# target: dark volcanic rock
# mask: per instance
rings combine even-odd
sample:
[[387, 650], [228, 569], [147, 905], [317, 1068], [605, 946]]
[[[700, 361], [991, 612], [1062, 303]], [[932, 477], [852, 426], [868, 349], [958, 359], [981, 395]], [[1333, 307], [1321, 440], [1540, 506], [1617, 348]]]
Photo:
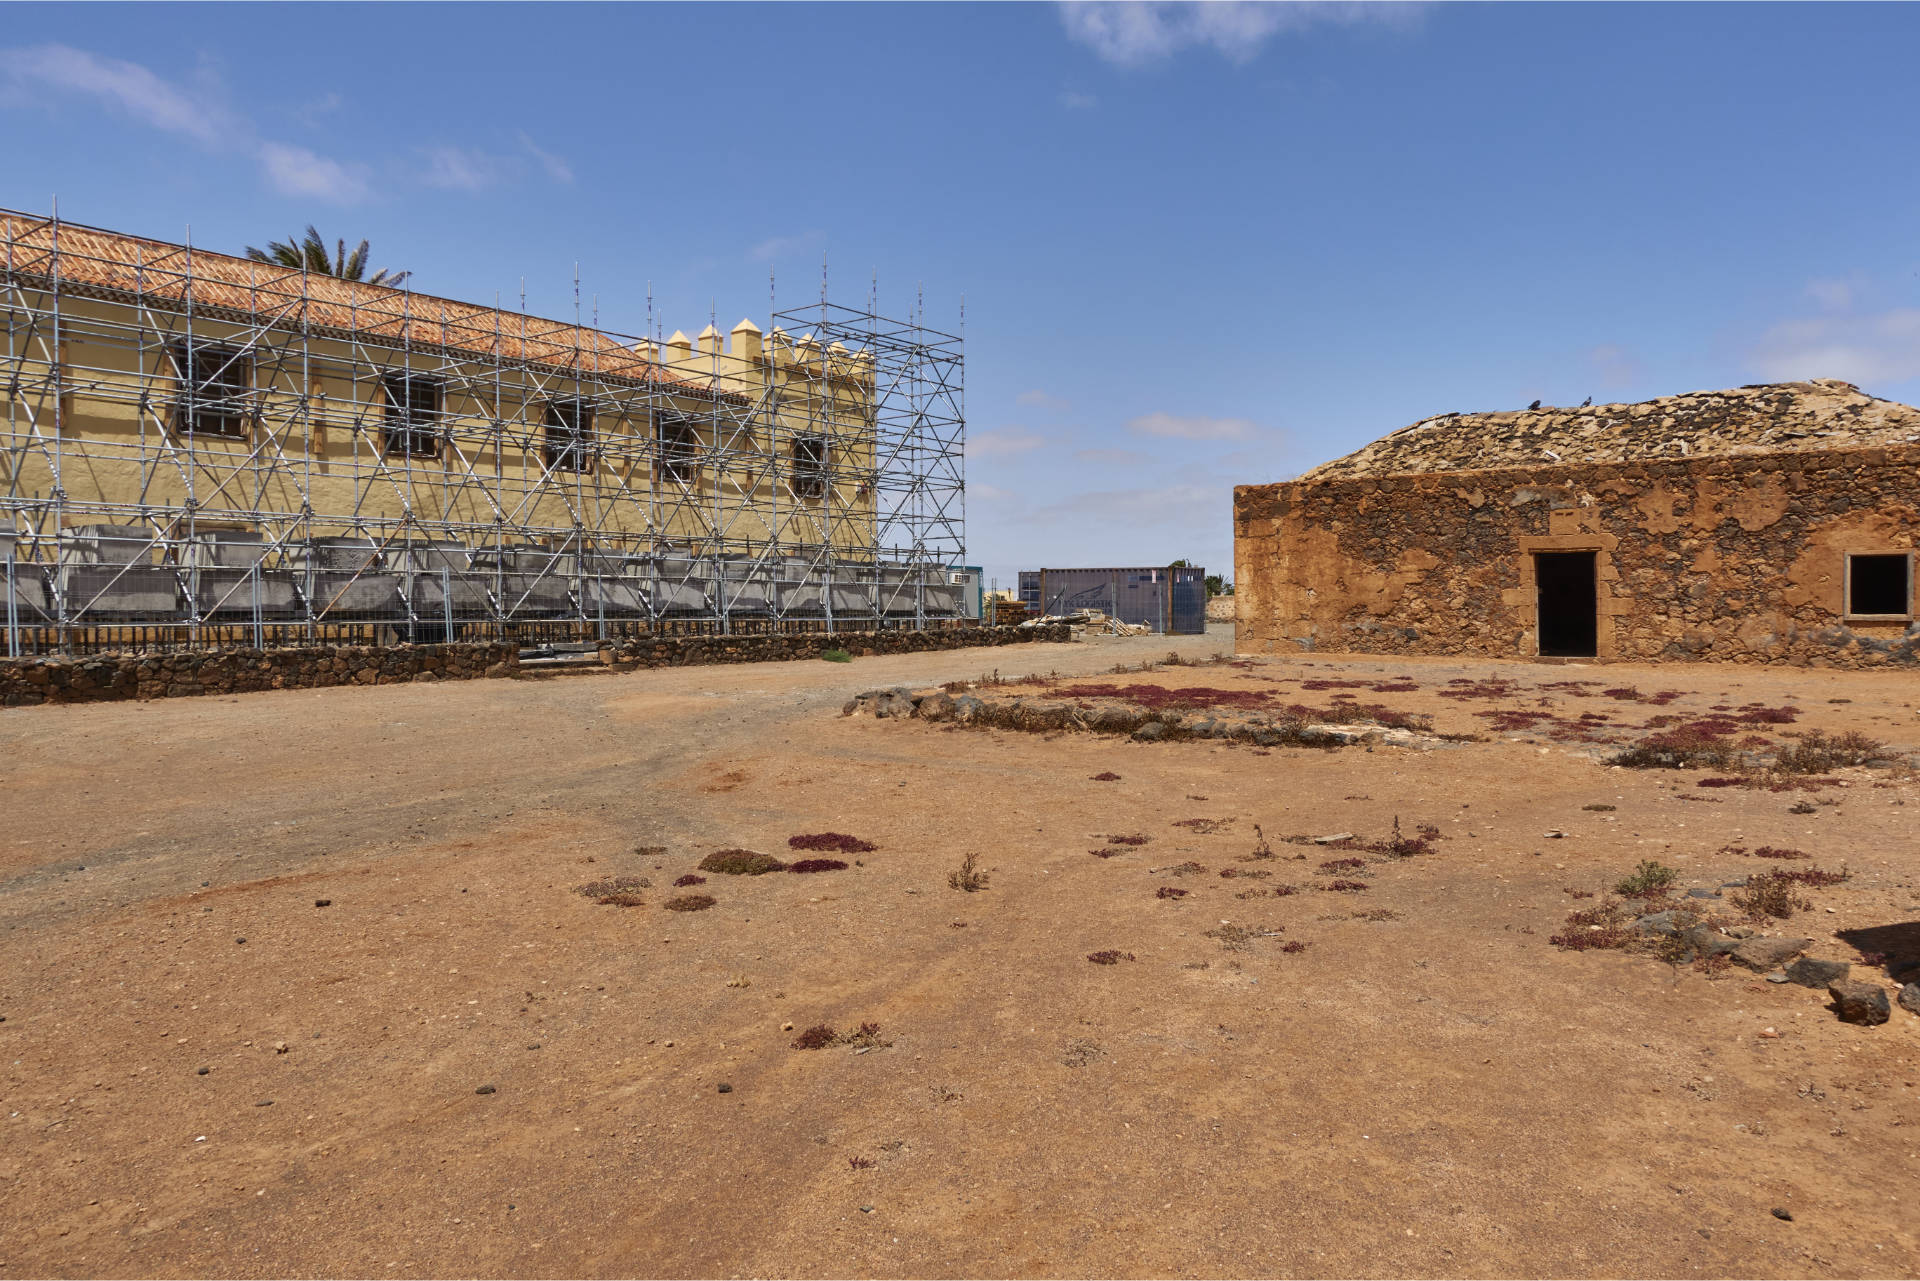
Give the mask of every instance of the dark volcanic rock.
[[1876, 1025], [1886, 1023], [1890, 1017], [1890, 1006], [1885, 990], [1876, 984], [1850, 981], [1839, 981], [1828, 984], [1828, 992], [1834, 1003], [1838, 1015], [1843, 1021], [1864, 1025]]

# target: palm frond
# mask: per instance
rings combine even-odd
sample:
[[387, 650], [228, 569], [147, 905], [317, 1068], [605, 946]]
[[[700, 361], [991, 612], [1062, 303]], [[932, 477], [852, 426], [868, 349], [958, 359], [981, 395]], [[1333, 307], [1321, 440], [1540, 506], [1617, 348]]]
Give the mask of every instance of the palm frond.
[[316, 227], [309, 223], [303, 236], [285, 241], [269, 241], [266, 249], [250, 246], [246, 248], [246, 257], [253, 261], [274, 264], [307, 272], [390, 287], [398, 287], [413, 274], [409, 271], [392, 272], [382, 268], [368, 277], [367, 268], [370, 256], [370, 241], [363, 238], [351, 253], [347, 252], [345, 238], [337, 239], [331, 253]]

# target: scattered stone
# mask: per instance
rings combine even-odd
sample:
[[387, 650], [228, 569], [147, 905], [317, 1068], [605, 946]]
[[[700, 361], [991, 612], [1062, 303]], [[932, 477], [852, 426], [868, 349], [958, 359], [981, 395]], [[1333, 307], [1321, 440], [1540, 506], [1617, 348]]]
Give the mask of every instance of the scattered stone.
[[1770, 937], [1754, 937], [1740, 941], [1730, 954], [1735, 962], [1747, 968], [1762, 972], [1779, 967], [1805, 950], [1813, 940]]
[[1148, 742], [1161, 741], [1167, 737], [1168, 728], [1164, 723], [1157, 721], [1150, 721], [1141, 725], [1133, 731], [1132, 738], [1136, 741]]
[[476, 1088], [475, 1095], [490, 1095], [496, 1093], [496, 1087], [490, 1083]]
[[1834, 1003], [1838, 1016], [1842, 1021], [1867, 1026], [1882, 1024], [1890, 1019], [1890, 1006], [1885, 990], [1876, 984], [1853, 981], [1836, 981], [1828, 985], [1828, 992]]
[[329, 907], [333, 904], [331, 899], [317, 899], [314, 904], [316, 908], [324, 908]]
[[235, 938], [236, 945], [237, 944], [243, 945], [248, 941], [244, 936]]
[[210, 1074], [210, 1067], [203, 1066], [196, 1069], [196, 1075], [203, 1076]]
[[730, 1083], [722, 1082], [717, 1085], [717, 1092], [723, 1094], [731, 1093], [733, 1088]]
[[1633, 927], [1637, 932], [1672, 936], [1681, 932], [1682, 927], [1675, 909], [1669, 909], [1639, 917], [1634, 921]]
[[863, 1205], [859, 1207], [862, 1213], [872, 1213], [875, 1208], [871, 1205]]
[[1714, 890], [1699, 888], [1696, 888], [1687, 890], [1687, 896], [1692, 898], [1703, 899], [1717, 898], [1720, 895]]
[[1318, 845], [1328, 845], [1353, 840], [1355, 835], [1350, 832], [1337, 833], [1313, 837], [1313, 842]]
[[1721, 935], [1704, 926], [1694, 926], [1679, 936], [1685, 940], [1688, 945], [1703, 956], [1709, 957], [1733, 952], [1740, 945], [1741, 940]]
[[273, 1048], [276, 1054], [285, 1054], [289, 1052], [289, 1047], [287, 1042], [283, 1041], [276, 1041]]
[[1563, 839], [1567, 836], [1564, 831], [1557, 829], [1550, 829], [1542, 834], [1544, 838], [1551, 839]]
[[1786, 968], [1785, 975], [1788, 981], [1809, 988], [1821, 988], [1831, 983], [1848, 977], [1851, 967], [1848, 963], [1803, 957]]
[[257, 1101], [254, 1106], [260, 1108], [273, 1106], [274, 1101], [269, 1099]]
[[1777, 984], [1785, 984], [1790, 981], [1787, 973], [1782, 970], [1774, 970], [1767, 973], [1763, 976], [1766, 982]]
[[1774, 1207], [1770, 1212], [1772, 1216], [1780, 1220], [1789, 1222], [1793, 1221], [1793, 1216], [1787, 1209], [1780, 1207]]
[[542, 1048], [542, 1043], [531, 1043], [526, 1047], [528, 1051], [536, 1051]]
[[1913, 982], [1905, 985], [1900, 991], [1896, 999], [1901, 1007], [1916, 1015], [1920, 1015], [1920, 982]]

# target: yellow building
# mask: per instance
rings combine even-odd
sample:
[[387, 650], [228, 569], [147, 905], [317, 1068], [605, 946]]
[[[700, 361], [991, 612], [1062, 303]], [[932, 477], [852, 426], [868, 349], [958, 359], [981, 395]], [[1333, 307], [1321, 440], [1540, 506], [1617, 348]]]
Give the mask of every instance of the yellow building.
[[358, 621], [591, 624], [602, 632], [680, 621], [922, 620], [956, 612], [943, 568], [963, 557], [959, 340], [820, 303], [804, 335], [743, 320], [726, 336], [709, 324], [697, 337], [639, 338], [18, 214], [0, 213], [7, 333], [0, 393], [0, 552], [10, 556], [9, 626], [128, 621], [193, 628], [232, 618], [308, 629]]

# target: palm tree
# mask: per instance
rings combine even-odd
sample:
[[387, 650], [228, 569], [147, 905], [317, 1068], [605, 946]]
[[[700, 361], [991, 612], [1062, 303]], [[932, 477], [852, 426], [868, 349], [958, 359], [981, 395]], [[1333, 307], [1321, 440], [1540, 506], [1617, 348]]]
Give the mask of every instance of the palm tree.
[[326, 243], [311, 223], [306, 229], [304, 238], [297, 243], [271, 241], [265, 250], [249, 246], [245, 253], [249, 259], [375, 285], [398, 287], [413, 273], [409, 271], [391, 272], [383, 268], [367, 277], [366, 271], [371, 243], [364, 238], [349, 256], [343, 238], [336, 242], [335, 254], [330, 261]]

